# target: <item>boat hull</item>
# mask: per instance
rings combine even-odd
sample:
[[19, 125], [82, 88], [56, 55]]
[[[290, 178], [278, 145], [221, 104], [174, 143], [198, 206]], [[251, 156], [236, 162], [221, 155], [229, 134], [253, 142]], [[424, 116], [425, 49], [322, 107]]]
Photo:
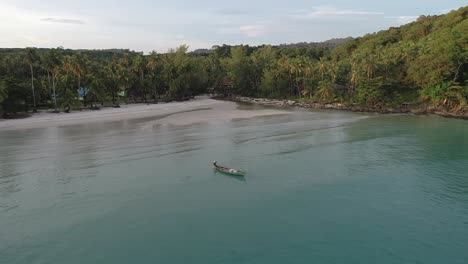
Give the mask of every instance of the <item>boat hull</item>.
[[244, 177], [246, 174], [246, 172], [242, 172], [240, 171], [234, 172], [215, 167], [216, 171], [220, 172], [227, 175], [233, 176]]

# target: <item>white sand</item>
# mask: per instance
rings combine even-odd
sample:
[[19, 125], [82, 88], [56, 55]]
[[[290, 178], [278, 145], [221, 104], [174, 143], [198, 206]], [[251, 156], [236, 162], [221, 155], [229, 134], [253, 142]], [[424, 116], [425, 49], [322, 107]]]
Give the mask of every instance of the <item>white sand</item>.
[[203, 98], [198, 98], [192, 101], [162, 104], [146, 105], [139, 104], [129, 105], [124, 105], [120, 108], [107, 108], [97, 111], [87, 111], [55, 114], [57, 113], [42, 112], [25, 119], [7, 120], [0, 119], [0, 131], [5, 130], [27, 129], [36, 128], [64, 126], [99, 122], [123, 120], [162, 116], [168, 116], [158, 120], [149, 122], [149, 125], [159, 124], [186, 125], [202, 122], [228, 120], [240, 118], [251, 118], [261, 116], [288, 114], [290, 112], [277, 110], [239, 110], [236, 103]]

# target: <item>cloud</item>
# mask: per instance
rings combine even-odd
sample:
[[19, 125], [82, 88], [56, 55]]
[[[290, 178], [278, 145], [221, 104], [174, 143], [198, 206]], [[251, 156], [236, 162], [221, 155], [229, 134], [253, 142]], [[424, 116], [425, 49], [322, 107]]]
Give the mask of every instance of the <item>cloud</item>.
[[239, 31], [249, 37], [254, 38], [263, 35], [265, 32], [265, 27], [262, 25], [247, 25], [239, 27]]
[[82, 20], [76, 19], [58, 18], [54, 18], [49, 17], [45, 18], [42, 18], [41, 21], [46, 22], [58, 23], [67, 24], [75, 24], [79, 25], [84, 24], [86, 23]]
[[298, 10], [292, 17], [296, 18], [305, 19], [316, 19], [320, 18], [341, 17], [352, 17], [369, 16], [373, 16], [384, 15], [384, 12], [365, 11], [357, 10], [339, 9], [332, 7], [322, 6], [320, 7], [315, 7], [310, 10]]
[[418, 16], [392, 16], [388, 17], [384, 17], [388, 19], [392, 19], [394, 20], [399, 24], [407, 24], [416, 21], [418, 18]]
[[231, 20], [222, 20], [217, 23], [220, 25], [229, 25], [233, 24], [233, 21]]
[[243, 15], [250, 14], [256, 12], [252, 9], [234, 8], [223, 8], [225, 9], [220, 9], [215, 12], [222, 15]]

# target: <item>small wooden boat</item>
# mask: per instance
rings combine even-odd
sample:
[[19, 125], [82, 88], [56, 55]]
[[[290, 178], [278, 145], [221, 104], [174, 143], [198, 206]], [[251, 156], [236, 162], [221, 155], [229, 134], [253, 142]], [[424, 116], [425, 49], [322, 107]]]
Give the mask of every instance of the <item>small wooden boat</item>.
[[234, 176], [240, 176], [242, 177], [246, 175], [247, 173], [247, 172], [231, 168], [217, 165], [217, 161], [215, 161], [214, 163], [213, 161], [214, 168], [218, 171], [222, 173], [223, 173]]

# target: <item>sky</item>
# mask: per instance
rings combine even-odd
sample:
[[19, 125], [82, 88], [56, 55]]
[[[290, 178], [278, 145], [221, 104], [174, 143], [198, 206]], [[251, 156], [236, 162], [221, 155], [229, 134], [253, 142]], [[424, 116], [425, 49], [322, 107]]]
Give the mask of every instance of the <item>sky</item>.
[[74, 49], [97, 49], [122, 48], [146, 52], [153, 51], [163, 52], [183, 44], [189, 45], [191, 50], [201, 48], [210, 48], [215, 45], [230, 44], [247, 44], [252, 45], [323, 41], [331, 38], [356, 37], [413, 21], [420, 15], [440, 15], [468, 4], [467, 0], [362, 0], [358, 1], [336, 0], [285, 0], [281, 1], [261, 0], [237, 0], [233, 1], [213, 0], [190, 1], [186, 0], [134, 0], [130, 1], [112, 0], [0, 0], [0, 48], [25, 47], [62, 47]]

